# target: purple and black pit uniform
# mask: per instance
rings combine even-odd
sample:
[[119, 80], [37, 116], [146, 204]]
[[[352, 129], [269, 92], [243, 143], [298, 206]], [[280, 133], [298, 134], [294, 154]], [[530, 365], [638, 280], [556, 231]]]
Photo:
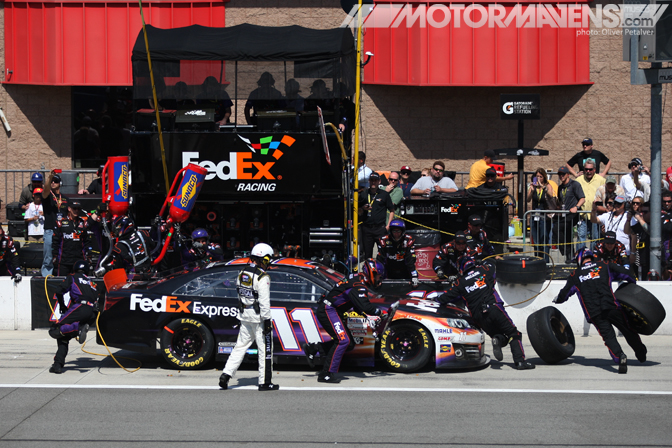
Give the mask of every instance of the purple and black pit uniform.
[[629, 270], [621, 266], [603, 261], [595, 261], [591, 260], [576, 269], [567, 280], [566, 284], [559, 293], [556, 303], [562, 303], [568, 300], [573, 294], [577, 294], [587, 321], [595, 326], [602, 337], [614, 362], [618, 364], [623, 351], [617, 340], [612, 324], [618, 328], [634, 351], [639, 360], [645, 359], [647, 350], [636, 331], [631, 328], [619, 303], [615, 297], [611, 285], [612, 281], [622, 280], [630, 282], [636, 282]]
[[[68, 352], [69, 341], [78, 336], [80, 327], [93, 319], [94, 315], [94, 305], [98, 298], [98, 292], [94, 283], [85, 275], [79, 272], [66, 276], [66, 277], [57, 288], [55, 293], [61, 310], [66, 310], [58, 321], [54, 326], [60, 329], [61, 337], [57, 338], [58, 349], [54, 358], [54, 364], [59, 364], [61, 368], [65, 362], [65, 358]], [[70, 297], [69, 306], [66, 307], [63, 295], [69, 292]]]
[[597, 259], [623, 266], [629, 269], [629, 259], [624, 245], [619, 241], [615, 241], [613, 250], [609, 251], [606, 246], [606, 243], [602, 242], [597, 243], [594, 250], [595, 255]]
[[469, 270], [457, 279], [449, 290], [436, 299], [442, 303], [453, 303], [460, 298], [464, 301], [477, 326], [487, 333], [492, 339], [498, 339], [502, 347], [510, 342], [511, 352], [515, 363], [521, 363], [525, 361], [525, 356], [522, 343], [522, 335], [504, 309], [504, 303], [495, 289], [496, 280], [494, 266], [486, 262]]
[[482, 260], [487, 257], [495, 254], [494, 246], [490, 243], [488, 239], [487, 234], [484, 230], [480, 230], [476, 236], [471, 235], [468, 229], [464, 231], [466, 237], [468, 246], [474, 253], [474, 258], [478, 260]]
[[354, 278], [340, 284], [330, 291], [318, 304], [317, 317], [322, 326], [332, 338], [333, 343], [328, 352], [322, 372], [338, 373], [340, 364], [345, 353], [354, 348], [355, 342], [346, 324], [344, 313], [351, 309], [363, 314], [381, 316], [381, 311], [369, 301], [367, 289], [359, 278]]
[[205, 263], [220, 261], [224, 259], [223, 251], [220, 245], [214, 242], [210, 242], [203, 248], [189, 247], [185, 244], [182, 245], [182, 260], [183, 264], [199, 261]]
[[57, 221], [52, 240], [52, 250], [54, 269], [54, 274], [60, 276], [64, 276], [71, 273], [73, 264], [79, 260], [90, 258], [90, 254], [91, 250], [88, 233], [89, 227], [88, 221], [76, 216], [74, 220], [67, 217]]
[[13, 277], [17, 274], [20, 274], [20, 267], [19, 256], [18, 254], [12, 238], [3, 232], [0, 238], [0, 276], [9, 276]]
[[416, 257], [414, 249], [415, 239], [409, 235], [404, 235], [397, 241], [390, 235], [386, 235], [377, 240], [378, 254], [376, 259], [385, 266], [386, 274], [386, 278], [391, 279], [407, 279], [418, 278], [418, 273], [416, 269]]

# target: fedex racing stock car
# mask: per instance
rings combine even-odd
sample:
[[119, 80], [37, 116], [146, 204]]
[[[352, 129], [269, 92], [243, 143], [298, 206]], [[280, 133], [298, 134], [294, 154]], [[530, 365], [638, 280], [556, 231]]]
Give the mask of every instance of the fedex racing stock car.
[[[158, 349], [167, 362], [175, 368], [192, 369], [203, 367], [212, 359], [223, 360], [231, 353], [239, 331], [236, 285], [236, 279], [247, 258], [226, 262], [214, 263], [203, 269], [194, 269], [153, 281], [131, 282], [113, 288], [107, 294], [98, 329], [108, 346], [152, 354]], [[388, 329], [377, 341], [365, 317], [352, 312], [347, 315], [347, 324], [356, 342], [355, 348], [346, 354], [344, 362], [350, 365], [372, 367], [378, 357], [391, 369], [400, 372], [411, 372], [422, 368], [431, 361], [436, 369], [457, 369], [484, 366], [490, 362], [484, 351], [484, 334], [472, 325], [468, 312], [460, 308], [441, 306], [435, 302], [418, 298], [404, 297]], [[307, 363], [301, 345], [306, 342], [325, 342], [331, 339], [315, 318], [320, 297], [346, 278], [341, 274], [318, 263], [305, 260], [284, 258], [273, 261], [268, 270], [271, 280], [271, 298], [275, 363]], [[378, 296], [371, 290], [372, 302], [383, 308], [389, 307], [397, 298]], [[247, 355], [256, 360], [257, 349], [250, 349]]]

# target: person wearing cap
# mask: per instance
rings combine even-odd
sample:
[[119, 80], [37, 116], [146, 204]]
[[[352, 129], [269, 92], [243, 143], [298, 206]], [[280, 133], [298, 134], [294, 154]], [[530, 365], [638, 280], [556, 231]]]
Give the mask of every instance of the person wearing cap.
[[31, 175], [31, 183], [24, 187], [21, 192], [19, 200], [19, 204], [23, 210], [28, 210], [28, 206], [33, 200], [33, 193], [36, 188], [44, 188], [44, 179], [43, 174], [39, 172], [36, 172]]
[[19, 257], [16, 247], [11, 236], [7, 235], [4, 231], [3, 227], [0, 224], [0, 276], [11, 276], [15, 283], [21, 282], [22, 277], [20, 273], [21, 269]]
[[52, 275], [53, 271], [53, 260], [52, 256], [53, 236], [58, 221], [68, 214], [68, 198], [60, 192], [61, 184], [61, 178], [53, 169], [49, 175], [42, 193], [42, 203], [44, 215], [44, 236], [43, 263], [41, 269], [42, 276]]
[[503, 188], [503, 185], [499, 182], [497, 182], [498, 177], [495, 168], [488, 168], [485, 173], [486, 179], [484, 183], [475, 188], [482, 190], [487, 190], [491, 192], [493, 190], [498, 190]]
[[558, 208], [567, 211], [568, 213], [559, 214], [557, 218], [557, 233], [554, 225], [553, 238], [559, 245], [560, 253], [565, 256], [565, 262], [570, 263], [573, 257], [572, 239], [573, 237], [573, 227], [578, 223], [578, 211], [583, 205], [585, 201], [585, 196], [580, 184], [570, 178], [570, 170], [565, 166], [561, 166], [558, 170], [558, 175], [561, 182], [558, 187]]
[[459, 274], [458, 260], [464, 255], [468, 255], [475, 257], [476, 253], [469, 248], [467, 244], [467, 238], [464, 232], [458, 231], [455, 235], [454, 239], [441, 247], [432, 262], [432, 266], [439, 279], [446, 279], [450, 282], [454, 282], [457, 278]]
[[381, 181], [380, 176], [377, 172], [372, 172], [369, 178], [369, 188], [359, 194], [359, 205], [358, 212], [360, 223], [360, 240], [364, 253], [364, 259], [372, 258], [373, 254], [373, 248], [377, 239], [381, 238], [386, 235], [389, 229], [389, 225], [394, 218], [394, 205], [390, 197], [389, 193], [379, 187]]
[[410, 167], [405, 165], [401, 167], [400, 172], [400, 182], [399, 186], [402, 190], [404, 198], [410, 198], [412, 189], [414, 184], [411, 180], [412, 171]]
[[399, 216], [400, 204], [403, 198], [403, 192], [399, 186], [400, 174], [394, 171], [389, 173], [388, 182], [388, 186], [379, 185], [379, 188], [383, 189], [389, 193], [390, 197], [395, 209], [395, 216]]
[[[651, 218], [649, 202], [643, 202], [642, 198], [634, 198], [627, 213], [629, 218], [626, 222], [624, 232], [632, 237], [630, 242], [634, 244], [630, 259], [630, 263], [639, 279], [647, 279], [650, 268], [650, 229], [649, 227]], [[668, 199], [672, 201], [672, 193], [668, 192], [669, 196]], [[632, 256], [636, 250], [634, 261]]]
[[369, 188], [369, 177], [373, 172], [371, 168], [366, 165], [366, 154], [362, 151], [358, 151], [358, 187], [360, 191]]
[[[256, 124], [256, 112], [267, 110], [277, 110], [282, 98], [282, 93], [274, 87], [275, 80], [271, 73], [264, 71], [257, 82], [258, 88], [251, 92], [244, 107], [244, 112], [247, 124]], [[254, 112], [254, 117], [252, 114], [252, 109]]]
[[626, 200], [630, 201], [635, 197], [643, 197], [645, 202], [649, 201], [651, 180], [648, 168], [644, 166], [642, 160], [639, 158], [634, 158], [629, 162], [628, 166], [630, 173], [621, 177], [620, 186], [624, 188]]
[[78, 194], [94, 194], [98, 195], [98, 194], [102, 195], [103, 191], [103, 185], [102, 172], [104, 168], [104, 165], [100, 165], [97, 171], [97, 178], [93, 179], [89, 185], [87, 189], [78, 190]]
[[[477, 187], [485, 183], [487, 179], [486, 176], [486, 172], [492, 163], [496, 155], [493, 150], [485, 150], [483, 158], [473, 163], [470, 169], [469, 180], [466, 189]], [[513, 179], [513, 174], [510, 174], [503, 177], [497, 177], [495, 181], [500, 182], [507, 180]]]
[[629, 269], [629, 259], [624, 245], [619, 241], [617, 241], [616, 232], [612, 231], [607, 231], [602, 241], [597, 243], [594, 250], [594, 254], [598, 260], [602, 260], [609, 263], [614, 263], [623, 266], [627, 269]]
[[624, 245], [627, 255], [630, 255], [630, 236], [625, 233], [625, 226], [628, 219], [627, 215], [625, 212], [626, 200], [625, 196], [619, 195], [614, 199], [613, 210], [610, 212], [598, 216], [595, 210], [595, 204], [593, 204], [593, 213], [591, 216], [591, 222], [600, 224], [604, 233], [611, 231], [615, 232], [616, 236], [616, 239]]
[[[591, 212], [594, 199], [598, 188], [605, 184], [605, 179], [596, 172], [596, 163], [593, 158], [589, 158], [584, 161], [583, 174], [579, 176], [576, 180], [581, 186], [585, 197], [585, 201], [581, 209], [583, 211]], [[583, 213], [579, 215], [578, 230], [578, 240], [577, 249], [587, 246], [583, 241], [590, 240], [596, 240], [600, 238], [599, 226], [590, 222], [590, 213]], [[595, 247], [596, 242], [594, 241], [590, 243], [591, 249]]]
[[57, 222], [57, 226], [53, 236], [52, 247], [52, 251], [54, 258], [54, 275], [61, 276], [66, 276], [72, 272], [72, 267], [76, 261], [82, 259], [86, 260], [90, 259], [91, 254], [91, 250], [88, 232], [89, 225], [87, 220], [82, 219], [80, 216], [82, 206], [79, 202], [73, 201], [68, 204], [68, 212], [67, 216]]
[[447, 177], [444, 177], [445, 165], [442, 161], [435, 161], [429, 176], [421, 177], [414, 185], [411, 191], [412, 195], [428, 195], [433, 192], [444, 193], [453, 192], [457, 191], [457, 187], [453, 180]]
[[467, 230], [463, 232], [467, 240], [467, 245], [473, 253], [474, 258], [481, 260], [487, 257], [495, 254], [495, 248], [489, 241], [486, 232], [483, 228], [483, 219], [478, 215], [474, 214], [468, 217]]
[[44, 233], [44, 216], [42, 204], [42, 198], [41, 194], [44, 188], [35, 188], [33, 195], [33, 202], [29, 204], [29, 206], [25, 213], [25, 218], [24, 218], [28, 228], [28, 240], [42, 241]]
[[[607, 175], [611, 166], [611, 161], [600, 151], [593, 149], [593, 142], [591, 138], [586, 138], [581, 142], [583, 150], [574, 155], [566, 164], [565, 166], [574, 177], [580, 176], [583, 172], [585, 161], [589, 158], [594, 159], [596, 172], [603, 177]], [[574, 164], [578, 166], [578, 172], [573, 169]], [[601, 171], [601, 165], [604, 164], [604, 169]]]
[[[535, 172], [527, 192], [527, 202], [531, 204], [531, 210], [537, 210], [544, 211], [557, 209], [556, 199], [554, 190], [548, 179], [547, 171], [543, 168], [538, 168]], [[552, 222], [552, 217], [550, 213], [532, 213], [530, 217], [530, 234], [534, 243], [535, 255], [542, 258], [548, 263], [550, 260], [549, 254], [550, 250], [550, 237]]]
[[626, 195], [624, 189], [617, 183], [616, 176], [612, 175], [608, 175], [605, 179], [605, 184], [599, 187], [596, 191], [595, 196], [593, 201], [596, 205], [596, 209], [599, 214], [605, 213], [611, 210], [607, 209], [606, 203], [608, 196]]

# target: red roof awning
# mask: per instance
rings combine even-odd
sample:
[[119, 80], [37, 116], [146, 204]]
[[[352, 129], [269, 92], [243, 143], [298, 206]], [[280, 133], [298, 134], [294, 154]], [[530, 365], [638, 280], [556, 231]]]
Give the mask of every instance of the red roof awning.
[[[541, 12], [557, 19], [568, 12], [559, 8], [581, 9], [585, 2], [539, 5], [533, 1], [522, 3], [447, 3], [413, 1], [405, 3], [376, 1], [374, 14], [369, 15], [365, 23], [364, 50], [375, 54], [364, 70], [364, 83], [374, 84], [426, 86], [536, 86], [590, 84], [590, 53], [589, 24], [580, 20], [572, 26], [555, 26], [545, 23], [541, 27], [538, 22], [531, 26], [517, 26], [516, 19], [502, 27], [494, 21], [495, 26], [476, 26], [483, 16], [483, 8], [495, 7], [507, 18], [517, 7], [521, 13], [528, 6], [547, 8]], [[433, 24], [419, 20], [423, 7], [427, 12], [431, 6], [434, 11]], [[450, 20], [446, 21], [441, 9], [450, 9]], [[465, 22], [465, 11], [471, 10], [469, 22]], [[412, 14], [417, 18], [411, 22]], [[408, 15], [400, 19], [401, 14]]]
[[[142, 25], [138, 2], [112, 1], [63, 2], [55, 1], [10, 1], [5, 1], [4, 11], [5, 25], [5, 72], [4, 83], [41, 85], [114, 86], [132, 86], [131, 51]], [[211, 1], [192, 0], [179, 1], [143, 2], [143, 10], [146, 23], [165, 28], [181, 27], [196, 24], [215, 27], [225, 27], [225, 0]]]

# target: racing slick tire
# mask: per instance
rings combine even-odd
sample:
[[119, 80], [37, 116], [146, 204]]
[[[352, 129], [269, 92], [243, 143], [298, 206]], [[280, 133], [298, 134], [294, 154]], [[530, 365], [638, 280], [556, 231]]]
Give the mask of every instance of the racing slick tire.
[[431, 357], [433, 352], [433, 342], [431, 338], [431, 334], [422, 326], [413, 322], [397, 322], [391, 324], [389, 329], [382, 335], [380, 346], [380, 356], [391, 369], [396, 372], [407, 373], [413, 372], [418, 370], [425, 366]]
[[555, 364], [568, 358], [575, 352], [575, 341], [573, 332], [566, 318], [558, 309], [552, 306], [548, 306], [533, 313], [527, 318], [527, 331], [528, 337], [533, 348], [539, 357], [545, 362], [549, 364]]
[[161, 334], [161, 352], [163, 357], [172, 367], [184, 370], [192, 370], [205, 367], [212, 358], [215, 343], [213, 335], [207, 326], [197, 319], [185, 317], [173, 320], [165, 326]]
[[615, 296], [624, 309], [629, 322], [637, 333], [644, 335], [652, 335], [665, 319], [666, 315], [665, 309], [658, 299], [648, 291], [640, 286], [633, 283], [628, 283], [616, 289]]
[[519, 284], [537, 284], [545, 282], [547, 274], [547, 267], [544, 260], [535, 256], [521, 255], [510, 255], [496, 261], [496, 271], [497, 281], [502, 283]]

